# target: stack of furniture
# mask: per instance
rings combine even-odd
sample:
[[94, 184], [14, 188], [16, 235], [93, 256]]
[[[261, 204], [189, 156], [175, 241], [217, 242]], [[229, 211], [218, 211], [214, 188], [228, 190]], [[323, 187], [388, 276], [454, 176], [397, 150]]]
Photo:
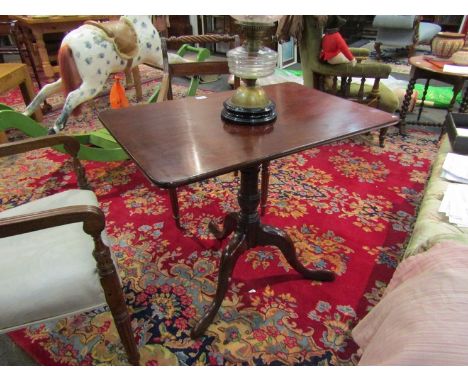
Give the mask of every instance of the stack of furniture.
[[0, 46], [0, 62], [5, 62], [5, 55], [18, 55], [23, 63], [28, 64], [32, 69], [39, 88], [43, 87], [42, 86], [35, 63], [31, 41], [24, 35], [16, 20], [10, 20], [8, 16], [0, 16], [0, 37], [9, 40], [10, 44], [7, 44]]

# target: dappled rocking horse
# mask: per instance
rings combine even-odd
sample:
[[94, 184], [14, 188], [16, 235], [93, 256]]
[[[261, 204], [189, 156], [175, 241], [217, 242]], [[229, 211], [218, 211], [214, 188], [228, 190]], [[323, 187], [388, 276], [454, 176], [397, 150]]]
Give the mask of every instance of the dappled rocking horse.
[[[119, 20], [102, 23], [90, 21], [67, 34], [63, 40], [58, 55], [58, 60], [61, 78], [50, 84], [44, 86], [24, 112], [26, 116], [31, 116], [38, 107], [47, 97], [64, 89], [67, 96], [61, 113], [48, 133], [57, 133], [63, 129], [70, 115], [79, 105], [93, 98], [101, 92], [107, 79], [110, 74], [124, 71], [128, 72], [143, 63], [162, 68], [163, 64], [160, 35], [152, 24], [150, 16], [122, 16]], [[169, 62], [185, 62], [186, 60], [172, 53], [169, 58]]]

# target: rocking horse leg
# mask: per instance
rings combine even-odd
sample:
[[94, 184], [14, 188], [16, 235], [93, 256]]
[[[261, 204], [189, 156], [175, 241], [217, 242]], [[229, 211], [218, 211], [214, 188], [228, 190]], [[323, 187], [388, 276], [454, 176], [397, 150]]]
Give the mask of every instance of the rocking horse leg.
[[82, 83], [79, 88], [69, 93], [67, 97], [61, 113], [55, 122], [53, 129], [49, 130], [49, 134], [59, 133], [64, 127], [70, 115], [76, 107], [98, 95], [102, 91], [105, 80], [105, 76], [103, 81], [96, 81], [96, 83], [90, 84], [86, 82]]
[[136, 66], [132, 69], [133, 81], [135, 87], [136, 97], [137, 101], [142, 101], [143, 97], [142, 91], [141, 78], [138, 66]]
[[58, 80], [52, 83], [45, 85], [35, 97], [27, 107], [23, 114], [27, 116], [31, 116], [50, 95], [57, 93], [62, 89], [62, 80], [58, 78]]

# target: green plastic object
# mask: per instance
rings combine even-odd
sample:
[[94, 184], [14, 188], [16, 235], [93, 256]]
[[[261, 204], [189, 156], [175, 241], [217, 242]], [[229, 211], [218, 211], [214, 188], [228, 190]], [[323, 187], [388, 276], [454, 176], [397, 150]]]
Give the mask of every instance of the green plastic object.
[[[179, 49], [176, 54], [182, 57], [188, 52], [196, 53], [196, 62], [204, 62], [208, 58], [209, 58], [211, 54], [209, 50], [205, 48], [195, 47], [188, 44], [183, 44]], [[191, 81], [186, 95], [189, 96], [195, 96], [200, 82], [200, 76], [196, 75], [191, 77]], [[155, 103], [158, 97], [160, 89], [160, 85], [158, 85], [153, 95], [149, 98], [148, 103]]]
[[302, 77], [303, 75], [303, 71], [301, 70], [285, 69], [285, 71], [298, 77]]
[[[450, 102], [453, 97], [453, 92], [452, 87], [438, 86], [429, 86], [425, 99], [425, 106], [431, 106], [437, 108], [447, 108], [450, 104]], [[415, 89], [418, 93], [418, 100], [421, 100], [424, 92], [424, 84], [416, 84]], [[460, 104], [462, 101], [462, 91], [457, 96], [456, 101]]]
[[[210, 51], [205, 48], [194, 47], [184, 43], [178, 51], [177, 54], [182, 57], [188, 52], [197, 53], [196, 62], [202, 62], [206, 60], [210, 55]], [[187, 92], [187, 96], [195, 96], [197, 90], [200, 82], [200, 75], [192, 76], [190, 84]]]
[[[78, 158], [82, 160], [90, 160], [103, 162], [114, 161], [121, 161], [129, 158], [124, 151], [116, 142], [107, 130], [104, 128], [91, 133], [74, 135], [81, 145]], [[30, 137], [35, 137], [46, 136], [48, 132], [46, 128], [31, 118], [20, 113], [8, 106], [0, 103], [0, 131], [5, 131], [8, 129], [15, 128], [21, 131], [26, 135]], [[65, 153], [63, 146], [54, 146], [55, 150]]]

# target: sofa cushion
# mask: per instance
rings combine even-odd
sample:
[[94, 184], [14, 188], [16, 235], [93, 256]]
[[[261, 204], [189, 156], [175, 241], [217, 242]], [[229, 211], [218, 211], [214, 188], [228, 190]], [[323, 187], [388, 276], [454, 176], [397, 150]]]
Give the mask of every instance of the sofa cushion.
[[[94, 244], [92, 238], [84, 232], [82, 223], [74, 223], [0, 239], [0, 333], [6, 331], [44, 320], [52, 319], [92, 309], [105, 304], [105, 298], [100, 284], [95, 261], [92, 255]], [[0, 212], [0, 218], [74, 205], [98, 205], [96, 197], [91, 191], [81, 190], [70, 190]]]
[[360, 347], [361, 357], [359, 365], [468, 365], [468, 312], [468, 246], [457, 242], [444, 241], [435, 245], [428, 251], [404, 260], [397, 268], [381, 300], [371, 311], [352, 331], [353, 338]]

